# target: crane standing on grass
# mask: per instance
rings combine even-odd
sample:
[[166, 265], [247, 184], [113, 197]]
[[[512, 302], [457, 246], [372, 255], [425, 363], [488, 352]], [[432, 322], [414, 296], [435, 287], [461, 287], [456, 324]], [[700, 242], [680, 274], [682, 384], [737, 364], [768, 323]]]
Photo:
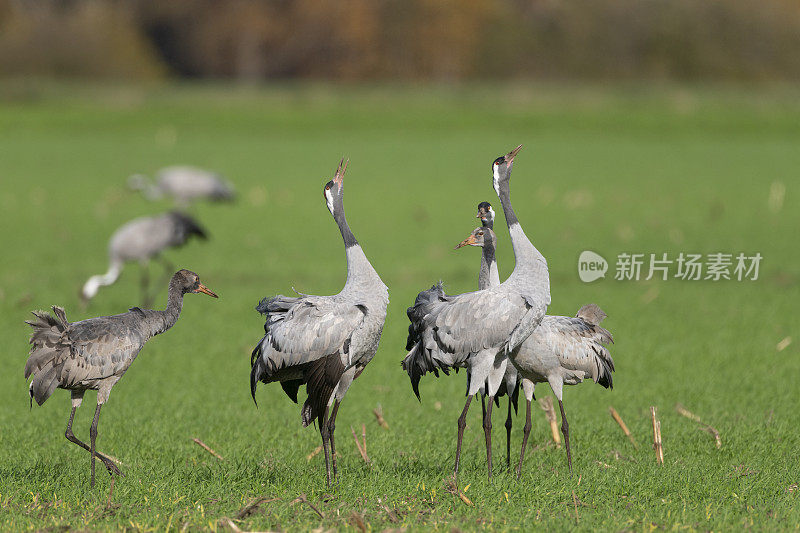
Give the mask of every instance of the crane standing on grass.
[[[562, 432], [564, 436], [569, 469], [572, 473], [571, 453], [568, 426], [563, 404], [563, 384], [576, 385], [589, 378], [606, 388], [613, 388], [612, 375], [614, 363], [606, 347], [613, 339], [610, 333], [598, 324], [607, 316], [596, 304], [589, 304], [582, 307], [574, 317], [546, 315], [539, 326], [510, 357], [512, 363], [519, 371], [527, 403], [526, 422], [517, 473], [519, 477], [531, 425], [531, 403], [533, 399], [535, 383], [548, 382], [559, 403], [562, 420]], [[495, 250], [496, 237], [489, 227], [475, 229], [461, 244], [482, 247], [484, 260], [487, 264], [489, 271], [496, 271]]]
[[[478, 280], [479, 290], [500, 285], [498, 266], [495, 257], [495, 246], [496, 238], [492, 230], [495, 214], [490, 203], [485, 201], [478, 204], [478, 213], [476, 217], [480, 219], [482, 225], [474, 230], [469, 237], [459, 244], [456, 249], [469, 245], [482, 247], [482, 252]], [[508, 364], [502, 381], [505, 387], [501, 386], [495, 399], [496, 400], [504, 394], [508, 394], [508, 407], [505, 425], [507, 435], [506, 446], [506, 465], [510, 470], [511, 430], [513, 425], [512, 406], [516, 413], [519, 391], [520, 379], [516, 367], [512, 364]], [[482, 409], [484, 417], [486, 413], [485, 396], [482, 396]], [[523, 385], [533, 387], [530, 383], [523, 383]]]
[[[193, 234], [205, 240], [208, 233], [191, 217], [176, 210], [159, 215], [138, 218], [128, 222], [115, 231], [109, 242], [108, 248], [109, 264], [108, 271], [104, 274], [90, 277], [83, 286], [80, 293], [82, 300], [86, 303], [94, 297], [101, 287], [111, 285], [118, 279], [126, 262], [139, 262], [142, 269], [141, 286], [143, 307], [150, 307], [153, 298], [149, 293], [149, 281], [147, 273], [147, 265], [152, 258], [159, 258], [162, 250], [182, 246]], [[170, 264], [162, 260], [168, 275], [175, 268]]]
[[411, 380], [413, 390], [419, 398], [418, 384], [422, 374], [458, 368], [467, 368], [469, 378], [466, 403], [458, 422], [456, 457], [454, 471], [458, 473], [463, 435], [468, 410], [473, 396], [480, 391], [488, 396], [488, 406], [483, 422], [486, 444], [488, 477], [492, 476], [491, 430], [492, 404], [505, 374], [509, 355], [514, 352], [540, 323], [550, 302], [549, 277], [546, 260], [525, 235], [510, 203], [510, 174], [514, 159], [522, 145], [503, 156], [498, 157], [492, 164], [493, 184], [503, 207], [516, 259], [515, 267], [509, 278], [498, 286], [453, 296], [445, 295], [440, 284], [420, 293], [414, 304], [407, 312], [410, 322], [407, 344], [408, 353], [402, 364]]
[[[163, 333], [175, 324], [181, 312], [184, 293], [202, 293], [217, 298], [215, 294], [203, 285], [195, 273], [184, 269], [175, 273], [170, 281], [167, 307], [162, 311], [134, 307], [122, 314], [94, 318], [72, 323], [68, 322], [63, 307], [52, 306], [53, 315], [40, 311], [34, 311], [35, 320], [26, 322], [33, 328], [30, 354], [25, 366], [25, 379], [33, 376], [29, 390], [31, 398], [41, 405], [50, 397], [56, 388], [71, 390], [72, 406], [65, 435], [67, 439], [91, 453], [91, 487], [95, 482], [95, 458], [99, 458], [111, 475], [121, 473], [113, 461], [96, 450], [97, 429], [101, 408], [108, 399], [112, 388], [128, 369], [146, 342], [154, 336]], [[90, 445], [86, 444], [73, 435], [72, 425], [76, 409], [81, 405], [85, 390], [97, 390], [97, 404], [90, 431]]]
[[251, 360], [251, 391], [254, 401], [258, 382], [279, 382], [289, 398], [296, 402], [299, 387], [305, 383], [308, 396], [301, 410], [301, 420], [304, 428], [316, 420], [321, 435], [326, 465], [327, 483], [331, 482], [331, 458], [334, 478], [337, 474], [334, 435], [336, 418], [340, 404], [354, 379], [359, 376], [376, 352], [384, 324], [388, 302], [388, 290], [366, 257], [347, 223], [343, 202], [343, 179], [347, 165], [342, 159], [333, 179], [325, 185], [324, 194], [327, 206], [338, 226], [344, 242], [347, 262], [347, 277], [344, 287], [338, 294], [330, 296], [302, 295], [298, 297], [277, 296], [260, 302], [255, 309], [266, 316], [265, 334], [253, 350]]
[[142, 191], [146, 198], [150, 200], [158, 200], [165, 196], [171, 197], [177, 205], [183, 208], [198, 200], [203, 199], [211, 201], [230, 201], [235, 199], [235, 192], [232, 185], [219, 174], [196, 167], [186, 166], [173, 166], [163, 168], [156, 173], [155, 182], [150, 181], [145, 175], [139, 174], [132, 175], [128, 180], [128, 185], [131, 189]]

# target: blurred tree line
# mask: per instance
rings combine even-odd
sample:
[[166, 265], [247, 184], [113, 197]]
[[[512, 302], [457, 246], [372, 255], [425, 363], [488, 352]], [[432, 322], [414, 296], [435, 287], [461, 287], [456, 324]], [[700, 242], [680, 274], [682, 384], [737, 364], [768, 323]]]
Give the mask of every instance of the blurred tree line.
[[375, 80], [560, 79], [800, 80], [800, 0], [213, 0], [0, 0], [0, 76], [98, 77], [148, 79], [170, 76], [193, 78]]

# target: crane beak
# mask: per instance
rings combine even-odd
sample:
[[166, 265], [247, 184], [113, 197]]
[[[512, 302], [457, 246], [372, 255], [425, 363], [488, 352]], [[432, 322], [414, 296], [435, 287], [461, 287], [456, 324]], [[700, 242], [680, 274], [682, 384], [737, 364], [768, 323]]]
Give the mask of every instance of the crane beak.
[[192, 292], [199, 293], [203, 293], [210, 296], [214, 298], [218, 298], [218, 295], [213, 292], [206, 287], [201, 283], [195, 291]]
[[469, 245], [473, 245], [477, 242], [474, 236], [475, 235], [470, 234], [468, 237], [455, 247], [455, 249], [458, 249], [465, 246]]
[[522, 148], [522, 144], [521, 144], [511, 151], [505, 156], [506, 162], [510, 164], [521, 149]]
[[348, 162], [349, 164], [349, 159], [345, 160], [343, 157], [340, 162], [333, 180], [337, 185], [341, 187], [343, 183], [343, 178], [347, 168]]

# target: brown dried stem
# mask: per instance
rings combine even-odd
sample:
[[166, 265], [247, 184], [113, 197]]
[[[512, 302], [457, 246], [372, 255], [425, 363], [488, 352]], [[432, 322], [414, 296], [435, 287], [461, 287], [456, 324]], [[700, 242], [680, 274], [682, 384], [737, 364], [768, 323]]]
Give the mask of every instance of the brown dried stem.
[[626, 425], [617, 411], [610, 405], [609, 410], [611, 415], [621, 428], [632, 444], [636, 450], [638, 449], [638, 445], [635, 441], [630, 431]]
[[657, 464], [663, 464], [664, 460], [663, 449], [661, 437], [661, 424], [657, 417], [657, 408], [651, 405], [650, 410], [652, 419], [653, 431], [653, 445], [656, 455]]
[[547, 419], [550, 425], [553, 440], [557, 448], [560, 448], [561, 444], [561, 437], [553, 404], [552, 397], [548, 396], [540, 401], [540, 406], [544, 411]]
[[204, 442], [197, 438], [193, 438], [193, 441], [209, 453], [215, 457], [219, 460], [224, 460], [224, 458], [219, 454], [211, 448], [204, 443]]
[[308, 462], [322, 451], [323, 448], [322, 445], [318, 445], [312, 452], [308, 454], [306, 458]]
[[675, 407], [676, 411], [683, 416], [688, 418], [694, 421], [700, 425], [702, 430], [708, 432], [715, 440], [715, 444], [718, 449], [722, 447], [721, 438], [719, 432], [712, 426], [704, 422], [696, 415], [686, 409], [681, 403], [677, 403]]
[[358, 450], [363, 460], [369, 465], [370, 461], [367, 455], [366, 450], [365, 431], [365, 427], [363, 434], [364, 442], [363, 447], [356, 434], [355, 430], [351, 427], [351, 432]]
[[377, 423], [384, 429], [389, 429], [389, 425], [385, 420], [383, 416], [382, 407], [379, 405], [377, 408], [373, 409], [373, 414], [375, 415]]

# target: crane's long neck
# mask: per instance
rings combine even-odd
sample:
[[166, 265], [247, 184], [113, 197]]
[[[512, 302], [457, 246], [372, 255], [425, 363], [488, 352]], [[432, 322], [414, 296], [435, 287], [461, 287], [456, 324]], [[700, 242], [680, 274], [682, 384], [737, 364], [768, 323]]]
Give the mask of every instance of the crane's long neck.
[[495, 248], [493, 243], [486, 242], [482, 248], [481, 263], [480, 267], [478, 283], [481, 290], [491, 287], [500, 285], [499, 274], [497, 264], [495, 257]]
[[359, 291], [363, 290], [367, 284], [386, 287], [385, 286], [364, 253], [349, 227], [343, 213], [340, 217], [335, 217], [340, 229], [345, 246], [346, 259], [347, 263], [347, 277], [345, 285], [342, 292]]
[[151, 337], [163, 333], [172, 327], [177, 321], [180, 315], [182, 309], [184, 293], [176, 282], [171, 281], [169, 287], [167, 305], [164, 310], [150, 311], [145, 311], [146, 317], [143, 324], [145, 333]]
[[546, 263], [545, 259], [542, 255], [533, 245], [525, 234], [516, 216], [510, 201], [510, 189], [509, 182], [507, 179], [499, 184], [497, 192], [502, 206], [508, 227], [511, 241], [515, 257], [515, 273], [521, 268], [529, 268], [535, 263], [540, 261]]
[[118, 278], [122, 270], [123, 262], [115, 257], [112, 257], [110, 263], [108, 271], [104, 274], [90, 277], [84, 285], [82, 289], [82, 294], [84, 298], [89, 299], [93, 298], [97, 293], [100, 287], [113, 284]]
[[358, 246], [358, 242], [352, 232], [346, 219], [343, 206], [337, 209], [334, 214], [334, 219], [338, 226], [343, 239], [344, 244], [347, 249], [354, 246]]
[[546, 260], [526, 236], [511, 206], [509, 180], [506, 174], [506, 179], [501, 181], [496, 188], [504, 211], [515, 256], [515, 266], [513, 271], [504, 283], [525, 297], [527, 302], [537, 301], [546, 306], [550, 304], [549, 272]]

